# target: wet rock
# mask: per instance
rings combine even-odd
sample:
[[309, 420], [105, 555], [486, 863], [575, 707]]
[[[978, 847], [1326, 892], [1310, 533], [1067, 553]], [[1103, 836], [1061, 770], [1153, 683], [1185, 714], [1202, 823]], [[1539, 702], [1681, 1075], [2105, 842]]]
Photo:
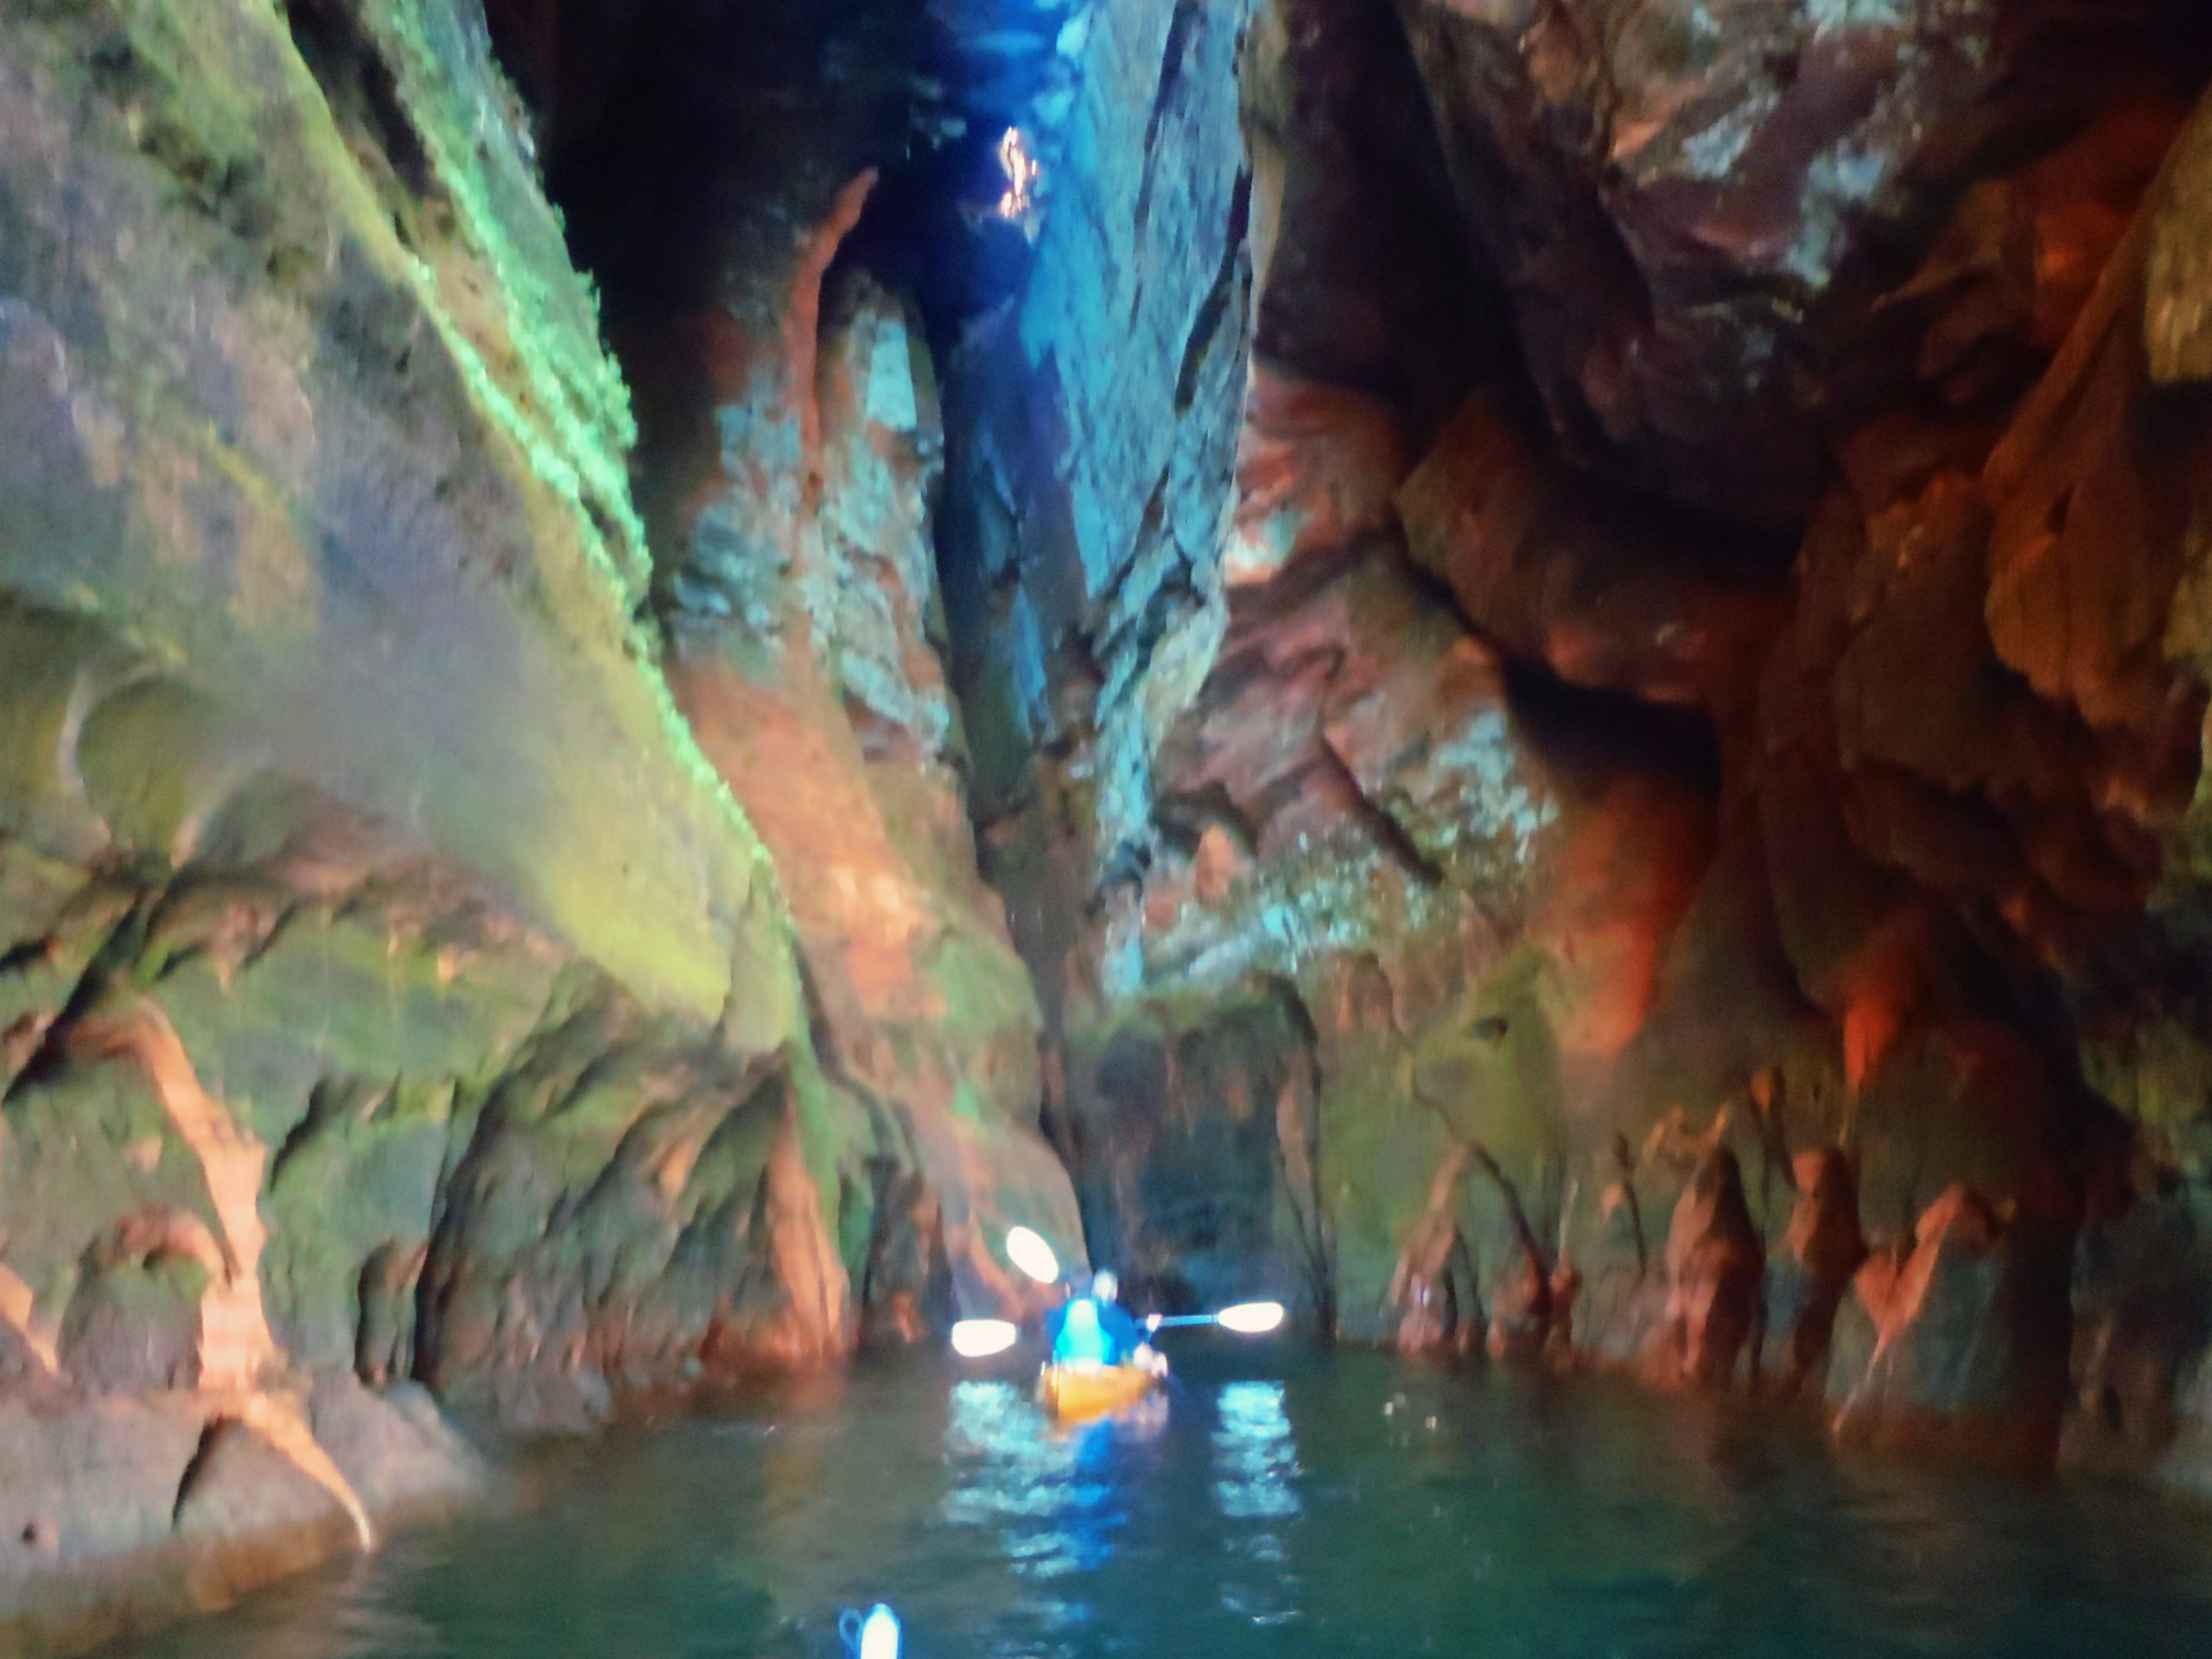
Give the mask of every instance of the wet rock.
[[862, 1321], [860, 1341], [867, 1347], [911, 1346], [951, 1322], [953, 1290], [940, 1205], [925, 1180], [916, 1175], [887, 1169], [883, 1177], [886, 1185], [878, 1197], [865, 1272], [858, 1287]]
[[1548, 1348], [1555, 1321], [1555, 1306], [1551, 1276], [1541, 1260], [1524, 1248], [1516, 1252], [1493, 1294], [1486, 1338], [1487, 1351], [1495, 1359], [1525, 1362], [1540, 1358]]
[[847, 1281], [815, 1189], [792, 1141], [798, 1097], [781, 1068], [738, 1063], [707, 1043], [672, 1044], [641, 1009], [588, 996], [547, 1026], [484, 1103], [437, 1216], [418, 1290], [417, 1374], [450, 1399], [486, 1403], [546, 1427], [589, 1424], [626, 1390], [686, 1389], [709, 1374], [726, 1378], [755, 1367], [815, 1365], [846, 1352], [852, 1340]]
[[1449, 1152], [1431, 1182], [1427, 1211], [1402, 1249], [1388, 1294], [1389, 1305], [1399, 1314], [1392, 1340], [1402, 1354], [1467, 1353], [1484, 1344], [1487, 1322], [1478, 1297], [1473, 1262], [1456, 1219], [1459, 1186], [1472, 1150], [1463, 1145]]
[[1875, 1250], [1853, 1280], [1853, 1298], [1839, 1328], [1827, 1387], [1838, 1433], [1885, 1446], [1922, 1448], [2032, 1468], [2048, 1465], [2055, 1455], [2067, 1393], [2067, 1233], [2016, 1216], [2008, 1218], [1977, 1193], [1953, 1185], [1922, 1214], [1910, 1236]]
[[1675, 1207], [1666, 1243], [1664, 1261], [1668, 1281], [1667, 1328], [1681, 1378], [1707, 1387], [1730, 1384], [1748, 1344], [1755, 1363], [1766, 1313], [1764, 1299], [1764, 1251], [1745, 1203], [1741, 1173], [1733, 1154], [1723, 1146], [1705, 1157]]
[[1770, 1341], [1782, 1343], [1777, 1391], [1785, 1398], [1796, 1396], [1809, 1382], [1818, 1382], [1827, 1357], [1836, 1315], [1867, 1252], [1860, 1225], [1857, 1183], [1848, 1156], [1839, 1148], [1827, 1147], [1798, 1154], [1794, 1160], [1793, 1182], [1796, 1195], [1780, 1249], [1769, 1255], [1765, 1291]]
[[197, 1545], [210, 1558], [235, 1552], [239, 1538], [260, 1533], [264, 1548], [238, 1564], [209, 1558], [194, 1574], [188, 1594], [191, 1604], [210, 1608], [223, 1605], [256, 1582], [303, 1569], [341, 1548], [352, 1525], [342, 1507], [319, 1483], [295, 1465], [284, 1453], [242, 1421], [215, 1415], [204, 1423], [192, 1456], [179, 1480], [172, 1511], [172, 1529], [185, 1550]]
[[1901, 227], [1946, 206], [1961, 165], [1994, 137], [2081, 118], [2107, 69], [2123, 66], [2143, 12], [2117, 7], [2085, 29], [2070, 10], [2026, 1], [1968, 19], [1933, 3], [1827, 10], [1766, 3], [1464, 7], [1414, 0], [1402, 7], [1460, 205], [1504, 281], [1535, 379], [1555, 427], [1586, 459], [1612, 461], [1643, 483], [1744, 520], [1783, 525], [1817, 499], [1824, 471], [1820, 428], [1901, 385], [1910, 345], [1867, 325], [1866, 274], [1891, 255]]
[[[0, 1491], [0, 1638], [12, 1653], [74, 1650], [190, 1612], [214, 1611], [252, 1587], [356, 1546], [356, 1524], [328, 1488], [246, 1414], [203, 1396], [169, 1393], [87, 1402], [0, 1400], [0, 1448], [10, 1477]], [[310, 1398], [315, 1432], [378, 1529], [410, 1515], [474, 1500], [485, 1491], [485, 1470], [418, 1390], [371, 1393], [346, 1377], [319, 1382]]]

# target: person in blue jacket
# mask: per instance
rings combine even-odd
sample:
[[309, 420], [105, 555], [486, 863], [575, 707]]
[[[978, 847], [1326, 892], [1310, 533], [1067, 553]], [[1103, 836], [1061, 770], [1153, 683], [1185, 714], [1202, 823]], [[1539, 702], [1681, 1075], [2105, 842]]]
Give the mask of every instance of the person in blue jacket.
[[1112, 1272], [1103, 1270], [1094, 1276], [1088, 1293], [1073, 1297], [1046, 1320], [1053, 1363], [1102, 1365], [1151, 1364], [1155, 1357], [1138, 1324], [1117, 1304], [1118, 1282]]

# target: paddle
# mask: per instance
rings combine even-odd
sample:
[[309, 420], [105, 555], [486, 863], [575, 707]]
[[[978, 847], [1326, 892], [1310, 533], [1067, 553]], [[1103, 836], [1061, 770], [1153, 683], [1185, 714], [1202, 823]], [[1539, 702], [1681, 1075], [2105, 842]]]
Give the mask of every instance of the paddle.
[[1006, 1253], [1012, 1264], [1039, 1284], [1049, 1286], [1057, 1283], [1060, 1277], [1060, 1268], [1056, 1255], [1047, 1242], [1038, 1233], [1025, 1226], [1017, 1225], [1010, 1230], [1005, 1242]]
[[1211, 1313], [1166, 1316], [1153, 1314], [1144, 1323], [1148, 1332], [1167, 1328], [1214, 1325], [1241, 1334], [1254, 1335], [1268, 1333], [1281, 1326], [1287, 1314], [1280, 1303], [1258, 1302], [1233, 1305]]
[[[1007, 1259], [1015, 1268], [1040, 1284], [1050, 1286], [1059, 1281], [1060, 1268], [1056, 1254], [1042, 1236], [1027, 1226], [1017, 1225], [1010, 1230], [1004, 1243]], [[980, 1358], [1002, 1352], [1013, 1346], [1020, 1335], [1015, 1325], [1004, 1319], [982, 1319], [957, 1321], [950, 1332], [951, 1347], [963, 1357]]]
[[[1211, 1313], [1188, 1315], [1150, 1315], [1143, 1323], [1147, 1333], [1170, 1328], [1215, 1325], [1242, 1335], [1258, 1335], [1274, 1332], [1283, 1324], [1287, 1313], [1279, 1302], [1255, 1302], [1233, 1305]], [[1010, 1321], [984, 1319], [957, 1321], [950, 1335], [954, 1351], [965, 1358], [986, 1357], [1011, 1349], [1020, 1336], [1016, 1326]], [[1005, 1249], [1009, 1262], [1042, 1285], [1058, 1282], [1060, 1270], [1056, 1254], [1039, 1233], [1019, 1224], [1007, 1232]]]
[[950, 1330], [950, 1342], [955, 1352], [966, 1358], [980, 1358], [1000, 1353], [1012, 1347], [1019, 1338], [1018, 1327], [1011, 1321], [985, 1319], [957, 1321]]

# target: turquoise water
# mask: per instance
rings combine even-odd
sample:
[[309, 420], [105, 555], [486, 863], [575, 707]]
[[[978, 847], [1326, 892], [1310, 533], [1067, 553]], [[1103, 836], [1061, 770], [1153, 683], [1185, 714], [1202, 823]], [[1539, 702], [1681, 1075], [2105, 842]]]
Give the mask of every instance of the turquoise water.
[[1600, 1383], [1426, 1371], [1365, 1354], [1254, 1366], [1249, 1351], [1185, 1351], [1164, 1421], [1061, 1434], [1042, 1422], [1017, 1378], [962, 1376], [931, 1360], [866, 1373], [724, 1419], [635, 1430], [534, 1458], [512, 1506], [491, 1518], [401, 1535], [376, 1557], [281, 1586], [232, 1611], [117, 1650], [149, 1659], [672, 1659], [836, 1655], [839, 1609], [886, 1599], [905, 1618], [908, 1659], [1088, 1659], [1091, 1656], [1558, 1656], [1561, 1659], [1885, 1659], [1888, 1655], [2144, 1659], [2212, 1654], [2212, 1521], [2122, 1487], [1999, 1482], [1840, 1455], [1806, 1427]]

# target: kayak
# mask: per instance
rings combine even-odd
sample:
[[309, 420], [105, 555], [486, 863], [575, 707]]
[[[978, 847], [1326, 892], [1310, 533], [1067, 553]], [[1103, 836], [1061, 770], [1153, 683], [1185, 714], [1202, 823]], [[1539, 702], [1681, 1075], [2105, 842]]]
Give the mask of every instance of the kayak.
[[1141, 1366], [1047, 1365], [1040, 1371], [1039, 1397], [1046, 1408], [1062, 1421], [1081, 1421], [1108, 1414], [1139, 1402], [1158, 1385], [1154, 1374]]

